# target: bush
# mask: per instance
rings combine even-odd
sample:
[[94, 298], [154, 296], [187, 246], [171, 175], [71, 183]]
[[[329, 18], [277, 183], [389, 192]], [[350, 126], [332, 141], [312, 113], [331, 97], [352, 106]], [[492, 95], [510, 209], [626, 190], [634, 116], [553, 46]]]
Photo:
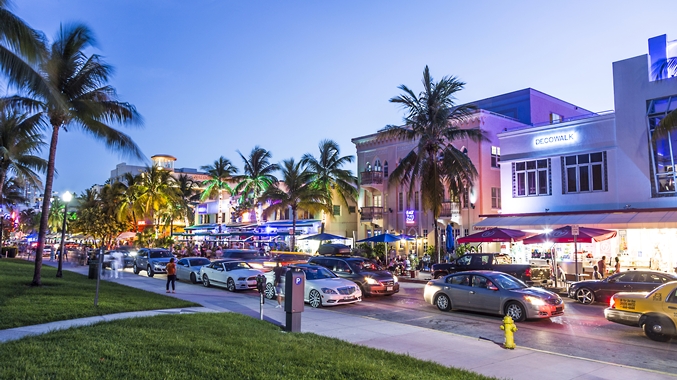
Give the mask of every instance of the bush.
[[9, 246], [7, 247], [2, 247], [1, 253], [2, 257], [13, 258], [15, 258], [19, 249], [15, 246]]

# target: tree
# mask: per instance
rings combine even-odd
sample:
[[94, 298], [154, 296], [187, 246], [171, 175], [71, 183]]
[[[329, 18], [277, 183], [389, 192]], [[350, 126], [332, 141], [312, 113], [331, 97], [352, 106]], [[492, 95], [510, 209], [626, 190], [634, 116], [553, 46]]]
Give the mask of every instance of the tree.
[[343, 166], [353, 162], [354, 156], [340, 156], [340, 150], [338, 144], [331, 140], [324, 140], [319, 143], [320, 154], [318, 159], [308, 153], [304, 154], [301, 160], [302, 164], [307, 166], [308, 170], [312, 173], [312, 185], [324, 190], [330, 198], [335, 190], [342, 202], [348, 207], [350, 202], [356, 202], [358, 193], [357, 189], [358, 183], [357, 179], [349, 169], [343, 169]]
[[313, 174], [306, 169], [301, 162], [296, 163], [292, 157], [291, 159], [284, 160], [281, 166], [281, 177], [282, 183], [275, 183], [262, 194], [261, 199], [270, 203], [270, 206], [265, 210], [268, 215], [278, 211], [282, 212], [287, 209], [291, 209], [292, 222], [292, 230], [290, 246], [292, 251], [295, 249], [295, 240], [297, 213], [299, 209], [314, 212], [323, 210], [328, 211], [331, 204], [331, 200], [323, 190], [312, 185]]
[[389, 179], [389, 186], [404, 184], [409, 186], [409, 198], [414, 192], [415, 184], [420, 184], [421, 203], [424, 211], [432, 211], [435, 229], [435, 246], [439, 247], [438, 219], [445, 196], [445, 184], [451, 194], [458, 194], [470, 188], [477, 174], [476, 168], [466, 154], [454, 146], [453, 142], [460, 139], [469, 139], [476, 142], [485, 139], [483, 132], [478, 128], [470, 129], [462, 129], [456, 125], [463, 121], [474, 111], [474, 107], [465, 105], [457, 106], [455, 102], [455, 95], [466, 85], [455, 77], [444, 77], [438, 82], [434, 82], [426, 65], [423, 74], [423, 81], [424, 90], [417, 95], [403, 84], [397, 87], [404, 92], [397, 97], [391, 98], [390, 102], [400, 105], [407, 112], [402, 126], [388, 126], [379, 133], [384, 137], [392, 137], [407, 141], [416, 141], [416, 146], [406, 155], [392, 172]]
[[40, 216], [32, 207], [27, 209], [23, 210], [19, 213], [19, 230], [25, 234], [31, 233], [37, 230], [39, 223]]
[[184, 218], [185, 226], [189, 226], [191, 217], [194, 217], [194, 210], [199, 201], [200, 197], [197, 187], [197, 184], [189, 177], [187, 175], [181, 174], [176, 181], [176, 187], [179, 197], [180, 202], [177, 207], [178, 207], [179, 217]]
[[103, 246], [110, 247], [113, 243], [115, 238], [122, 232], [126, 230], [128, 224], [120, 221], [116, 218], [118, 206], [118, 199], [114, 185], [106, 184], [98, 191], [94, 189], [88, 189], [76, 198], [77, 211], [76, 212], [77, 216], [69, 224], [71, 231], [75, 231], [91, 236], [100, 241]]
[[232, 164], [230, 160], [222, 156], [212, 164], [214, 165], [206, 165], [201, 167], [201, 170], [205, 171], [211, 178], [202, 182], [205, 187], [202, 193], [200, 200], [203, 201], [216, 198], [218, 199], [218, 211], [216, 219], [216, 223], [219, 224], [223, 223], [222, 216], [222, 208], [223, 192], [225, 191], [232, 195], [233, 191], [229, 184], [229, 182], [233, 180], [233, 175], [237, 173], [238, 169]]
[[[96, 46], [95, 38], [89, 28], [82, 24], [73, 24], [61, 27], [42, 67], [43, 74], [50, 87], [58, 91], [58, 96], [55, 100], [46, 89], [38, 86], [27, 89], [34, 102], [22, 102], [40, 110], [51, 127], [51, 136], [47, 170], [44, 189], [44, 194], [51, 194], [54, 176], [56, 151], [60, 130], [79, 130], [104, 143], [109, 149], [141, 159], [143, 156], [139, 148], [130, 137], [114, 128], [111, 124], [118, 124], [126, 126], [142, 124], [142, 119], [133, 105], [118, 101], [115, 89], [107, 84], [113, 72], [113, 68], [104, 62], [98, 54], [88, 56], [83, 52], [87, 49]], [[44, 197], [37, 249], [34, 275], [32, 285], [39, 286], [41, 282], [42, 253], [48, 224], [49, 197]]]
[[274, 174], [279, 169], [279, 165], [269, 163], [272, 157], [272, 153], [256, 145], [250, 153], [249, 158], [245, 158], [239, 150], [237, 151], [244, 162], [244, 175], [237, 176], [232, 179], [238, 182], [234, 192], [240, 195], [239, 203], [241, 207], [239, 209], [248, 209], [255, 206], [262, 194], [273, 184], [277, 183], [278, 181]]
[[158, 237], [161, 220], [162, 211], [170, 205], [178, 203], [178, 193], [176, 189], [175, 181], [170, 172], [155, 165], [145, 169], [147, 170], [140, 174], [141, 179], [138, 185], [138, 197], [137, 201], [140, 207], [144, 212], [144, 216], [148, 217], [152, 220], [155, 231], [155, 238]]
[[132, 227], [134, 232], [138, 232], [138, 224], [137, 215], [143, 215], [144, 212], [138, 201], [140, 191], [139, 186], [142, 180], [141, 175], [134, 175], [131, 173], [125, 173], [123, 177], [124, 182], [117, 182], [113, 185], [118, 189], [117, 195], [118, 194], [117, 204], [118, 208], [116, 218], [121, 221], [127, 220], [131, 220]]

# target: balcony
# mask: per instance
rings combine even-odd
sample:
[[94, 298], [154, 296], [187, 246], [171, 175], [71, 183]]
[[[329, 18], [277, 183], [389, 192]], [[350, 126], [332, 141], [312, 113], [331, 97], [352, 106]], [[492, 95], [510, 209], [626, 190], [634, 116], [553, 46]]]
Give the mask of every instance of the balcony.
[[442, 217], [450, 218], [455, 214], [459, 214], [460, 212], [460, 202], [444, 201], [442, 203], [442, 207], [441, 212], [439, 216]]
[[383, 183], [383, 172], [379, 171], [362, 171], [360, 177], [361, 178], [360, 183], [362, 185], [372, 185], [376, 184], [379, 185]]
[[384, 211], [383, 207], [377, 206], [369, 206], [365, 207], [360, 207], [360, 220], [364, 222], [368, 222], [378, 220], [382, 220]]

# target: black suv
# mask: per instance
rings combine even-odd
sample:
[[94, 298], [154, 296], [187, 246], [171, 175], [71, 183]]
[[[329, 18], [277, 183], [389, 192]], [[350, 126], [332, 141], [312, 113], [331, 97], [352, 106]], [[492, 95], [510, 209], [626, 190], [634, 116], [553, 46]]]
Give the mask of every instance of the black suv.
[[317, 256], [311, 258], [307, 264], [320, 265], [334, 272], [339, 277], [351, 280], [359, 286], [364, 296], [384, 295], [389, 296], [400, 291], [397, 277], [371, 260], [362, 257], [340, 256]]

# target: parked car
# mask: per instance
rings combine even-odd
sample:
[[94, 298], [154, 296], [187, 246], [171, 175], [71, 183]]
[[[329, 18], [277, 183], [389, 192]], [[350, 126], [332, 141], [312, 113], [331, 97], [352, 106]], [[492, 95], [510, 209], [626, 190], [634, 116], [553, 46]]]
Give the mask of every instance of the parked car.
[[612, 295], [619, 292], [648, 292], [665, 283], [677, 280], [677, 275], [657, 271], [647, 270], [633, 270], [614, 274], [603, 280], [590, 280], [575, 282], [570, 285], [568, 293], [569, 297], [574, 299], [583, 304], [590, 304], [594, 302], [599, 302], [608, 303]]
[[279, 262], [281, 266], [286, 266], [294, 264], [302, 264], [307, 263], [312, 256], [307, 254], [299, 253], [280, 253], [271, 258], [262, 258], [249, 260], [245, 260], [253, 267], [256, 269], [260, 269], [265, 271], [269, 271], [273, 269], [277, 264]]
[[223, 249], [221, 256], [217, 259], [240, 260], [250, 260], [261, 259], [262, 257], [259, 252], [260, 251], [255, 250], [245, 249]]
[[212, 262], [208, 259], [203, 257], [186, 257], [188, 258], [183, 258], [178, 261], [176, 267], [176, 271], [177, 279], [181, 281], [189, 281], [192, 283], [198, 283], [198, 277], [201, 266], [208, 265]]
[[136, 275], [142, 270], [146, 270], [149, 277], [153, 277], [157, 273], [166, 273], [166, 265], [173, 256], [167, 249], [159, 248], [140, 248], [134, 258], [133, 271]]
[[614, 294], [611, 298], [610, 307], [604, 310], [605, 318], [610, 321], [630, 326], [641, 327], [647, 337], [655, 341], [666, 342], [677, 335], [677, 280], [661, 285], [650, 292], [622, 292]]
[[339, 277], [347, 279], [356, 283], [364, 296], [384, 295], [389, 296], [399, 292], [400, 287], [396, 276], [371, 260], [362, 257], [342, 256], [316, 256], [311, 258], [307, 263], [322, 266], [332, 271]]
[[436, 306], [443, 311], [454, 309], [475, 311], [501, 315], [507, 315], [517, 322], [530, 318], [548, 318], [554, 316], [562, 315], [565, 307], [562, 299], [556, 294], [538, 287], [530, 287], [522, 281], [506, 273], [495, 271], [467, 271], [448, 275], [441, 279], [429, 281], [424, 288], [424, 296], [425, 302]]
[[[285, 267], [285, 272], [291, 268], [299, 268], [305, 273], [304, 302], [309, 303], [312, 307], [317, 308], [321, 306], [332, 306], [341, 304], [361, 302], [362, 298], [362, 294], [358, 286], [353, 282], [349, 280], [340, 278], [335, 274], [322, 266], [307, 264], [299, 264]], [[276, 296], [274, 285], [275, 274], [273, 271], [266, 273], [266, 280], [265, 297], [273, 300]], [[284, 284], [285, 278], [283, 274], [282, 279], [282, 287], [284, 290]]]
[[551, 275], [549, 266], [545, 265], [517, 264], [512, 264], [512, 259], [508, 254], [488, 253], [473, 253], [462, 256], [447, 263], [441, 263], [432, 265], [433, 278], [436, 279], [447, 275], [453, 273], [472, 270], [483, 270], [496, 271], [506, 273], [521, 280], [529, 285], [547, 285]]
[[343, 244], [322, 244], [318, 249], [318, 255], [351, 255], [351, 247], [347, 245]]
[[198, 277], [205, 287], [216, 286], [224, 287], [230, 291], [252, 289], [256, 289], [256, 276], [265, 272], [252, 268], [249, 264], [244, 261], [226, 260], [218, 260], [201, 267], [199, 272]]
[[123, 258], [123, 268], [133, 267], [134, 261], [134, 257], [130, 255], [130, 253], [126, 251], [119, 250], [112, 250], [104, 252], [104, 259], [102, 265], [103, 268], [111, 268], [111, 263], [113, 259], [113, 252], [120, 252]]

